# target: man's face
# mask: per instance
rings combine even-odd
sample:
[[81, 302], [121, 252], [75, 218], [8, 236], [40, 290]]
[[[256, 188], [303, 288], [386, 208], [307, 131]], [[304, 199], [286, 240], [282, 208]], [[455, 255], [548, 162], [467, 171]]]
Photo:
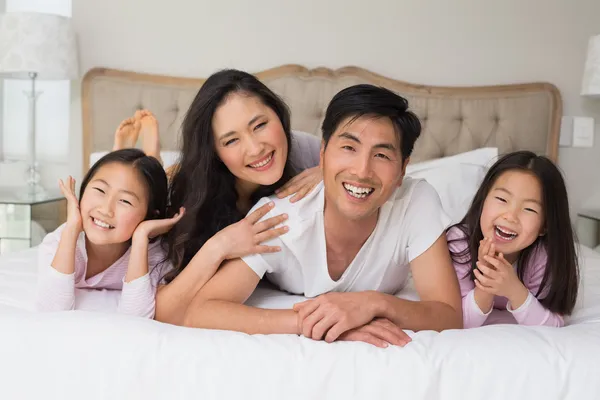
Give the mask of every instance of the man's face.
[[332, 207], [342, 216], [351, 220], [361, 220], [376, 215], [379, 208], [387, 201], [397, 188], [401, 185], [408, 159], [403, 163], [400, 146], [400, 139], [390, 119], [384, 118], [361, 117], [348, 124], [353, 119], [349, 117], [340, 124], [330, 139], [326, 148], [322, 144], [320, 159], [320, 166], [323, 172], [325, 195], [325, 208]]

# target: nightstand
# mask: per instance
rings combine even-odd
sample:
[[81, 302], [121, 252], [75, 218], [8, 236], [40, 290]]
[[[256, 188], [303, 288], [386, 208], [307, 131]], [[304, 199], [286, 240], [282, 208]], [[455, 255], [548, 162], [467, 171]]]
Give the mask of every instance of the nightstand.
[[0, 188], [0, 255], [29, 248], [38, 245], [46, 233], [51, 232], [66, 221], [66, 200], [59, 190], [47, 190], [44, 195], [31, 195], [18, 188], [12, 189]]
[[580, 210], [578, 214], [577, 234], [581, 243], [598, 251], [600, 251], [600, 209], [595, 210], [591, 209]]

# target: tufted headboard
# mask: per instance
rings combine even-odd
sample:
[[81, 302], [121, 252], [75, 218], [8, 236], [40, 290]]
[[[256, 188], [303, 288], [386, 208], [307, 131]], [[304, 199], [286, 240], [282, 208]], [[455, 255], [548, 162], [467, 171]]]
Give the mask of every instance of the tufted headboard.
[[[528, 149], [557, 161], [560, 123], [562, 108], [560, 93], [554, 85], [547, 83], [534, 83], [480, 87], [438, 87], [412, 84], [388, 78], [357, 67], [347, 67], [336, 70], [320, 68], [310, 70], [298, 65], [286, 65], [254, 74], [285, 100], [291, 109], [293, 129], [307, 132], [320, 136], [320, 127], [328, 102], [341, 89], [359, 83], [370, 83], [386, 87], [406, 97], [412, 110], [420, 117], [423, 125], [423, 133], [417, 142], [411, 161], [416, 162], [451, 155], [483, 147], [498, 147], [501, 153], [519, 149]], [[100, 68], [89, 70], [83, 79], [82, 94], [84, 170], [88, 169], [91, 152], [109, 151], [112, 147], [114, 131], [122, 120], [133, 115], [136, 109], [147, 108], [155, 114], [159, 123], [162, 150], [178, 150], [180, 127], [186, 111], [204, 80], [153, 75]]]

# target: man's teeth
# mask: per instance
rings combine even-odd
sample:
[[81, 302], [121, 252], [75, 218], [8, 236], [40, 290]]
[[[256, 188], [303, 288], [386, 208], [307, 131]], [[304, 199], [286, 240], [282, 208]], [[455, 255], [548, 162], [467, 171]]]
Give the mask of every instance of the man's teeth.
[[347, 191], [347, 192], [354, 197], [359, 198], [363, 198], [371, 194], [374, 190], [373, 188], [359, 187], [346, 183], [342, 184]]
[[266, 159], [258, 163], [253, 164], [249, 164], [250, 167], [255, 168], [259, 168], [263, 166], [264, 166], [270, 162], [273, 156], [273, 153], [271, 153]]
[[93, 222], [98, 226], [106, 229], [110, 229], [114, 228], [114, 227], [107, 223], [103, 221], [99, 220], [95, 218], [92, 218]]
[[498, 235], [505, 239], [511, 240], [517, 237], [518, 234], [505, 228], [499, 227], [501, 226], [496, 226], [495, 228]]

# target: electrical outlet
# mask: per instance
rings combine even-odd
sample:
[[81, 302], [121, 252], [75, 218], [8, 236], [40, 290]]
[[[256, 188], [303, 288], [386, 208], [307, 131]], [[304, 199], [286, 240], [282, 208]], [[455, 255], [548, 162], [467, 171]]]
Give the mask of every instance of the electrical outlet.
[[590, 117], [573, 117], [573, 138], [572, 143], [573, 147], [593, 147], [594, 139], [594, 119]]

